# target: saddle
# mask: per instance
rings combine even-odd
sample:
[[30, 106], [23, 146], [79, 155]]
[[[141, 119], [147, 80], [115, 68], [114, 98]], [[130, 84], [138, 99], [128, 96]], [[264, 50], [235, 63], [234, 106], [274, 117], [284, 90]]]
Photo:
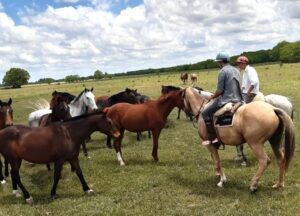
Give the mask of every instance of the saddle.
[[233, 122], [234, 115], [238, 108], [244, 104], [242, 102], [232, 103], [231, 102], [226, 104], [215, 113], [213, 117], [214, 127], [227, 127], [232, 126]]

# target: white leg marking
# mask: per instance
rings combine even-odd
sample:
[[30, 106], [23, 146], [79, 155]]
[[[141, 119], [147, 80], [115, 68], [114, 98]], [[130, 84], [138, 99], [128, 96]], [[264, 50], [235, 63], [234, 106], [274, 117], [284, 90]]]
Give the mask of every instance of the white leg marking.
[[1, 184], [5, 184], [6, 182], [6, 180], [5, 179], [1, 181]]
[[14, 196], [15, 194], [16, 199], [17, 198], [21, 197], [21, 194], [17, 191], [19, 190], [13, 190], [12, 192]]
[[124, 161], [123, 160], [120, 152], [117, 152], [117, 159], [119, 162], [121, 166], [125, 165]]

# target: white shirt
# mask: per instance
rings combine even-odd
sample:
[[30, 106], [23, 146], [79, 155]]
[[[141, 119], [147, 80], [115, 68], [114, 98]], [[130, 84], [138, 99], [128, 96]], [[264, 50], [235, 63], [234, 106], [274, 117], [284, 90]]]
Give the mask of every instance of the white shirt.
[[251, 85], [255, 86], [254, 87], [254, 88], [251, 92], [251, 93], [258, 94], [259, 92], [259, 81], [257, 73], [255, 69], [249, 65], [247, 65], [244, 72], [243, 76], [242, 85], [242, 93], [247, 93]]

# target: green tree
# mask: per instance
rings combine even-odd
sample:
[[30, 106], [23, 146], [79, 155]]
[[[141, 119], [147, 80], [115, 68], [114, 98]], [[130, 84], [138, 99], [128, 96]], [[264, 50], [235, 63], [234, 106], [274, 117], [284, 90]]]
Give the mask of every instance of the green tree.
[[6, 86], [10, 86], [13, 88], [21, 88], [21, 85], [23, 85], [27, 84], [29, 79], [30, 79], [30, 75], [26, 70], [19, 68], [12, 68], [8, 71], [7, 71], [3, 79], [3, 85]]
[[94, 73], [94, 79], [102, 79], [104, 76], [103, 72], [99, 71], [101, 70], [96, 70]]
[[80, 80], [80, 77], [77, 75], [70, 75], [65, 77], [65, 82], [70, 83], [76, 82]]
[[55, 81], [53, 78], [44, 78], [40, 79], [36, 82], [39, 83], [45, 83], [49, 84]]

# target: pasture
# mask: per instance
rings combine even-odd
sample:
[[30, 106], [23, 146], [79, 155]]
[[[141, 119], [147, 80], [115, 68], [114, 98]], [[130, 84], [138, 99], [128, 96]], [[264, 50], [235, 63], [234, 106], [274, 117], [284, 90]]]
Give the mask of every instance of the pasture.
[[[260, 65], [256, 66], [260, 80], [261, 91], [266, 95], [272, 93], [280, 94], [290, 97], [294, 106], [294, 120], [296, 127], [296, 151], [286, 178], [284, 189], [276, 190], [271, 188], [278, 175], [278, 169], [274, 155], [267, 142], [265, 148], [272, 161], [262, 178], [258, 192], [250, 195], [249, 188], [250, 181], [257, 168], [257, 162], [247, 144], [245, 152], [249, 160], [249, 167], [242, 167], [233, 160], [236, 151], [234, 147], [226, 147], [224, 151], [220, 151], [220, 156], [228, 181], [223, 188], [218, 189], [211, 158], [206, 148], [201, 146], [201, 142], [196, 130], [188, 119], [181, 113], [181, 120], [176, 120], [177, 114], [177, 108], [170, 114], [167, 128], [163, 129], [159, 141], [159, 162], [155, 163], [151, 157], [152, 145], [152, 140], [147, 138], [147, 132], [143, 133], [142, 141], [137, 142], [135, 133], [126, 132], [122, 145], [122, 151], [126, 166], [121, 167], [117, 161], [115, 151], [106, 147], [106, 136], [99, 133], [93, 134], [92, 139], [87, 145], [91, 159], [85, 158], [81, 151], [80, 158], [81, 168], [88, 184], [96, 193], [92, 195], [85, 195], [76, 174], [71, 172], [69, 164], [65, 165], [62, 174], [57, 190], [58, 198], [53, 201], [49, 198], [53, 180], [53, 173], [48, 171], [44, 165], [38, 165], [32, 166], [23, 162], [20, 172], [23, 183], [33, 197], [35, 202], [33, 206], [26, 205], [24, 199], [13, 197], [10, 177], [5, 185], [0, 185], [0, 215], [223, 215], [297, 215], [300, 211], [300, 171], [299, 146], [300, 138], [298, 134], [300, 130], [300, 64], [284, 64], [281, 68], [278, 63], [273, 65]], [[31, 110], [32, 102], [40, 97], [50, 100], [52, 91], [66, 91], [76, 95], [84, 89], [94, 87], [95, 96], [111, 95], [123, 90], [127, 87], [137, 89], [139, 93], [147, 95], [155, 100], [160, 94], [161, 85], [169, 85], [182, 86], [179, 73], [171, 73], [149, 76], [125, 77], [116, 79], [70, 84], [57, 84], [37, 86], [26, 86], [19, 89], [0, 89], [0, 99], [6, 101], [10, 96], [13, 100], [14, 116], [14, 124], [27, 124], [27, 118]], [[198, 73], [198, 80], [197, 85], [209, 91], [215, 91], [217, 79], [217, 70]], [[190, 82], [182, 87], [192, 84]]]

